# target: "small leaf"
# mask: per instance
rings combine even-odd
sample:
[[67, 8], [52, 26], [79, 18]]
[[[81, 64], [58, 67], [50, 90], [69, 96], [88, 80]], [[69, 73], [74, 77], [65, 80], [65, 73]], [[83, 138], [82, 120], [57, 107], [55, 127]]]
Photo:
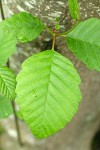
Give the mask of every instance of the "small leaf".
[[10, 102], [4, 97], [0, 95], [0, 119], [6, 118], [13, 113], [13, 110]]
[[71, 17], [75, 20], [77, 20], [78, 19], [79, 21], [80, 17], [80, 12], [79, 7], [78, 0], [68, 0], [68, 4]]
[[8, 58], [13, 54], [16, 49], [16, 46], [17, 40], [13, 38], [13, 39], [4, 33], [2, 29], [2, 25], [1, 24], [3, 23], [0, 23], [0, 65], [1, 65], [6, 63]]
[[56, 24], [55, 29], [58, 30], [60, 29], [60, 25], [59, 24], [60, 23]]
[[60, 23], [59, 18], [56, 18], [56, 22], [55, 29], [58, 30], [60, 29]]
[[13, 36], [11, 37], [16, 37], [16, 38], [20, 40], [18, 41], [24, 42], [31, 41], [36, 38], [37, 38], [39, 34], [43, 31], [44, 27], [43, 23], [36, 17], [35, 17], [30, 14], [25, 12], [21, 12], [21, 13], [13, 15], [12, 17], [4, 21], [3, 26], [4, 30], [7, 34]]
[[74, 30], [67, 35], [67, 42], [68, 46], [77, 57], [78, 58], [84, 63], [88, 66], [87, 67], [93, 70], [95, 70], [100, 71], [100, 20], [95, 18], [92, 18], [87, 20], [83, 22], [81, 22], [77, 27], [76, 26]]
[[12, 71], [8, 68], [3, 66], [0, 66], [0, 93], [6, 97], [7, 99], [14, 100], [16, 95], [15, 92], [16, 82], [16, 78]]
[[24, 120], [28, 125], [34, 135], [38, 138], [44, 138], [55, 133], [64, 127], [72, 118], [76, 112], [77, 112], [79, 103], [81, 99], [81, 94], [79, 89], [80, 79], [80, 78], [72, 63], [67, 59], [62, 56], [58, 53], [52, 50], [48, 50], [38, 54], [34, 55], [26, 60], [23, 64], [22, 66], [22, 70], [21, 71], [17, 77], [17, 86], [16, 90], [17, 96], [16, 102], [19, 104], [20, 110]]

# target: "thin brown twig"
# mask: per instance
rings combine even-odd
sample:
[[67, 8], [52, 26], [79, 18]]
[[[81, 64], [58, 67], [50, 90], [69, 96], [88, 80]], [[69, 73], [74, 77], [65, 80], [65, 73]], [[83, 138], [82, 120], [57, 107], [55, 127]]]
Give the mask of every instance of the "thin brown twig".
[[23, 146], [22, 140], [21, 137], [20, 129], [18, 119], [16, 114], [15, 103], [12, 101], [13, 112], [14, 114], [15, 121], [17, 133], [19, 145], [22, 146]]
[[2, 0], [0, 0], [0, 7], [2, 20], [5, 20], [4, 12], [3, 9]]
[[56, 35], [54, 34], [53, 38], [52, 49], [53, 50], [54, 50], [56, 39]]
[[68, 14], [67, 11], [67, 9], [65, 9], [65, 12], [63, 18], [60, 20], [59, 25], [63, 24], [62, 23], [66, 18]]

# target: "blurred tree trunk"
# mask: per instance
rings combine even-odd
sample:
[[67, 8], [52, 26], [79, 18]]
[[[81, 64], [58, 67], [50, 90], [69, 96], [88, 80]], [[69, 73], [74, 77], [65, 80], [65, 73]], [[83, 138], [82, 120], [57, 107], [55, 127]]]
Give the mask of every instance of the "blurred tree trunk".
[[[63, 130], [56, 134], [41, 142], [37, 140], [37, 143], [36, 150], [86, 150], [90, 150], [92, 139], [95, 133], [98, 129], [99, 128], [100, 118], [99, 119], [100, 113], [100, 74], [97, 72], [88, 70], [85, 65], [78, 61], [71, 52], [67, 48], [65, 40], [61, 38], [58, 38], [56, 43], [58, 52], [62, 53], [63, 55], [71, 60], [77, 68], [82, 80], [81, 89], [83, 97], [83, 99], [80, 105], [78, 113], [75, 116], [72, 120]], [[66, 4], [68, 0], [29, 0], [19, 0], [18, 2], [14, 0], [8, 2], [8, 1], [4, 0], [4, 6], [6, 18], [7, 17], [13, 13], [17, 13], [21, 11], [27, 11], [38, 17], [44, 22], [49, 25], [53, 26], [55, 23], [55, 18], [58, 17], [63, 18], [64, 14], [68, 12], [68, 9]], [[48, 34], [42, 33], [39, 38], [34, 41], [24, 45], [24, 44], [18, 46], [18, 51], [12, 57], [10, 60], [11, 66], [16, 72], [18, 72], [21, 64], [25, 59], [26, 58], [34, 53], [40, 52], [46, 48], [48, 49], [51, 45], [50, 46], [50, 42], [52, 38]], [[91, 17], [91, 16], [99, 18], [100, 12], [99, 10], [100, 2], [99, 0], [96, 1], [92, 0], [87, 0], [83, 1], [80, 1], [81, 13], [82, 19], [85, 19]], [[68, 18], [63, 21], [62, 26], [62, 30], [68, 29], [72, 22], [68, 14]]]

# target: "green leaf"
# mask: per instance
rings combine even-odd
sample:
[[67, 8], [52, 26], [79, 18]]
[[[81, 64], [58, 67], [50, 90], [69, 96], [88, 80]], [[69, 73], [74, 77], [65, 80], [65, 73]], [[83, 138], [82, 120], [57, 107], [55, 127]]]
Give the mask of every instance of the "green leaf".
[[77, 20], [78, 19], [79, 21], [80, 17], [80, 12], [79, 7], [78, 0], [68, 0], [68, 4], [71, 17], [75, 20]]
[[81, 99], [81, 95], [78, 84], [80, 84], [80, 78], [72, 63], [69, 60], [62, 56], [58, 53], [52, 50], [48, 50], [38, 54], [34, 55], [26, 60], [23, 64], [22, 66], [22, 70], [21, 71], [17, 77], [17, 86], [16, 90], [17, 96], [16, 102], [18, 103], [21, 112], [25, 121], [28, 125], [34, 135], [38, 138], [44, 138], [55, 133], [65, 126], [72, 118], [76, 112], [77, 112], [79, 103]]
[[16, 78], [13, 72], [8, 68], [4, 66], [0, 66], [0, 93], [6, 97], [7, 99], [14, 100], [16, 95], [15, 92], [16, 82]]
[[59, 18], [56, 18], [56, 22], [55, 29], [58, 30], [60, 29], [60, 23]]
[[95, 70], [100, 71], [100, 20], [95, 18], [92, 18], [87, 20], [83, 22], [82, 22], [71, 32], [67, 35], [67, 40], [68, 46], [77, 57], [80, 60], [87, 65], [87, 67], [93, 70]]
[[7, 34], [13, 36], [11, 37], [16, 37], [16, 38], [20, 40], [18, 41], [24, 42], [31, 41], [36, 38], [37, 38], [39, 34], [43, 31], [44, 27], [43, 23], [36, 17], [35, 17], [30, 14], [25, 12], [21, 12], [21, 13], [13, 15], [12, 17], [4, 21], [3, 26], [4, 30]]
[[16, 49], [16, 46], [17, 40], [13, 38], [13, 39], [4, 33], [2, 29], [2, 23], [0, 23], [0, 65], [1, 65], [7, 62], [7, 59], [13, 54]]
[[17, 112], [16, 110], [16, 114], [19, 119], [23, 120], [23, 115], [19, 109]]
[[13, 110], [10, 102], [4, 97], [0, 95], [0, 119], [5, 118], [6, 118], [13, 113]]
[[60, 29], [60, 25], [59, 24], [60, 23], [56, 24], [55, 29], [58, 30]]

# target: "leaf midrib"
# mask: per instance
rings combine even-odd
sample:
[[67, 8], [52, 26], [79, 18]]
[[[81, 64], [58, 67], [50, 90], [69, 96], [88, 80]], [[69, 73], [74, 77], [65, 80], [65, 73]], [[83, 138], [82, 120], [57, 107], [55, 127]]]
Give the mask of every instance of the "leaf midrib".
[[[86, 45], [86, 43], [91, 45], [92, 47], [94, 46], [98, 47], [100, 46], [94, 43], [94, 45], [92, 42], [88, 41], [86, 41], [80, 38], [80, 39], [73, 37], [69, 36], [67, 37], [73, 40], [76, 40], [77, 43], [77, 41], [84, 42], [82, 43]], [[95, 58], [96, 57], [98, 62], [98, 66], [100, 66], [98, 58], [95, 52], [95, 50], [93, 50], [95, 54]], [[90, 63], [90, 60], [87, 53], [87, 50], [85, 48], [87, 58], [89, 61]], [[95, 48], [93, 48], [93, 49], [94, 49]]]
[[67, 35], [67, 38], [71, 38], [73, 40], [77, 40], [82, 42], [91, 44], [91, 45], [100, 46], [100, 45], [98, 45], [99, 43], [98, 41], [98, 44], [96, 44], [94, 43], [93, 45], [93, 41], [87, 41], [84, 39], [74, 37], [69, 35], [68, 37]]
[[[46, 98], [45, 102], [43, 114], [41, 123], [40, 127], [41, 126], [43, 126], [44, 118], [46, 108], [48, 97], [48, 93], [49, 89], [50, 79], [52, 71], [51, 72], [52, 68], [53, 60], [54, 53], [52, 49], [51, 52], [52, 50], [51, 60], [50, 67], [50, 72], [47, 86], [47, 92], [46, 96], [45, 100]], [[42, 127], [41, 128], [41, 132], [43, 130]]]

